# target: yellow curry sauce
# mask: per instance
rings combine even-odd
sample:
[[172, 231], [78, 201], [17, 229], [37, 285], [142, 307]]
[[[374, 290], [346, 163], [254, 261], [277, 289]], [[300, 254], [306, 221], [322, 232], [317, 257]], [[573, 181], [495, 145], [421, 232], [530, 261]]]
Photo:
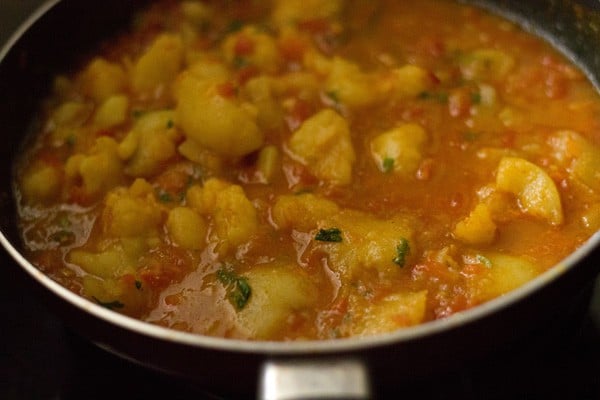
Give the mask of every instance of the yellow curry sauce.
[[445, 317], [476, 306], [520, 286], [559, 262], [600, 228], [600, 98], [583, 73], [543, 41], [509, 22], [475, 8], [446, 1], [333, 1], [297, 0], [202, 2], [158, 1], [134, 19], [130, 32], [109, 41], [73, 75], [56, 77], [53, 94], [44, 103], [40, 132], [19, 163], [16, 185], [22, 231], [31, 261], [57, 282], [101, 305], [154, 324], [206, 335], [257, 340], [329, 339], [386, 332]]

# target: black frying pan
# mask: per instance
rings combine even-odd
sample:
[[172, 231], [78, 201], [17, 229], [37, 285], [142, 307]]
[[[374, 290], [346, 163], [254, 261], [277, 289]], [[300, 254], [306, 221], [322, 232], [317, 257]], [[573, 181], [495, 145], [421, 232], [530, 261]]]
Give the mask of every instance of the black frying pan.
[[[589, 286], [599, 271], [600, 233], [564, 262], [564, 266], [549, 271], [511, 294], [459, 315], [382, 336], [326, 342], [291, 343], [260, 343], [211, 338], [171, 331], [124, 317], [77, 296], [56, 284], [38, 271], [19, 254], [22, 244], [16, 225], [10, 173], [0, 176], [0, 241], [15, 263], [9, 266], [15, 275], [25, 275], [33, 291], [76, 332], [104, 349], [151, 368], [184, 377], [220, 393], [249, 393], [260, 389], [263, 397], [282, 389], [269, 378], [276, 376], [292, 379], [289, 387], [300, 380], [299, 391], [306, 387], [307, 379], [324, 379], [325, 385], [315, 382], [319, 389], [348, 389], [356, 397], [366, 397], [378, 391], [370, 389], [401, 385], [403, 381], [445, 369], [501, 351], [531, 332], [541, 329], [567, 311], [573, 299]], [[106, 0], [90, 11], [91, 3], [73, 0], [52, 0], [46, 2], [15, 34], [0, 54], [0, 120], [5, 144], [0, 147], [2, 171], [11, 171], [16, 152], [34, 126], [38, 100], [47, 95], [52, 75], [77, 68], [77, 62], [101, 40], [127, 26], [130, 15], [147, 1]], [[596, 85], [600, 80], [600, 18], [594, 10], [599, 3], [561, 0], [471, 0], [477, 4], [509, 17], [536, 33], [545, 37], [579, 65]]]

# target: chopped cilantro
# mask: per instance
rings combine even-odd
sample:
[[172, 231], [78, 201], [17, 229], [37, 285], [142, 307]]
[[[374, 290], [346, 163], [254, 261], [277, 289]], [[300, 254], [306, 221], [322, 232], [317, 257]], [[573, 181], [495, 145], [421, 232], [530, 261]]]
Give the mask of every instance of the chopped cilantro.
[[244, 308], [250, 298], [252, 291], [250, 286], [246, 278], [236, 275], [232, 269], [224, 267], [218, 270], [216, 274], [217, 278], [223, 285], [227, 289], [229, 298], [238, 311]]
[[388, 173], [392, 171], [393, 171], [394, 167], [395, 161], [394, 159], [390, 157], [387, 157], [383, 159], [382, 167], [384, 172]]
[[249, 65], [249, 64], [248, 60], [245, 57], [237, 56], [233, 58], [233, 64], [235, 68], [239, 69]]
[[394, 257], [393, 262], [402, 267], [404, 266], [406, 261], [406, 257], [410, 254], [410, 248], [408, 240], [404, 238], [401, 238], [399, 243], [396, 247], [396, 257]]
[[479, 135], [478, 133], [471, 131], [465, 131], [463, 135], [464, 139], [468, 141], [472, 141], [476, 140]]
[[339, 104], [340, 102], [339, 95], [334, 91], [329, 91], [325, 93], [326, 96], [336, 104]]
[[331, 242], [341, 242], [342, 240], [341, 230], [337, 228], [331, 228], [327, 229], [320, 229], [316, 235], [314, 239], [318, 241]]
[[485, 266], [485, 267], [490, 268], [491, 268], [493, 264], [492, 263], [488, 258], [480, 254], [477, 254], [475, 258], [476, 258], [477, 261]]
[[479, 93], [472, 93], [471, 96], [471, 102], [474, 104], [480, 104], [481, 102], [481, 94]]
[[99, 298], [93, 297], [94, 300], [101, 306], [111, 310], [123, 308], [124, 304], [117, 300], [112, 301], [108, 302], [103, 302], [98, 299]]
[[168, 203], [174, 200], [173, 199], [171, 195], [171, 194], [165, 191], [159, 191], [157, 194], [158, 200], [163, 203]]
[[233, 20], [229, 25], [226, 30], [227, 33], [231, 33], [239, 31], [242, 27], [243, 26], [243, 22], [240, 20]]
[[425, 100], [432, 100], [437, 101], [441, 103], [446, 103], [448, 100], [448, 94], [443, 92], [437, 92], [423, 91], [418, 95], [418, 99]]
[[173, 120], [169, 119], [167, 122], [167, 129], [170, 129], [174, 127], [174, 123]]
[[142, 110], [137, 109], [132, 111], [132, 116], [137, 119], [138, 118], [142, 116], [145, 112]]
[[65, 142], [68, 146], [73, 146], [75, 145], [77, 140], [75, 135], [73, 134], [71, 134], [66, 137]]

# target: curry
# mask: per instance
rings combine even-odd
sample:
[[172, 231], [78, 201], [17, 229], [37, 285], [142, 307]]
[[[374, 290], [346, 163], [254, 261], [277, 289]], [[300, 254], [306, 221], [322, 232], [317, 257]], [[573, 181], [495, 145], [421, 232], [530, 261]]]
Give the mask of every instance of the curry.
[[40, 109], [39, 128], [19, 159], [15, 180], [20, 225], [29, 260], [58, 283], [102, 306], [153, 324], [204, 335], [253, 340], [320, 340], [380, 334], [448, 317], [496, 298], [519, 287], [559, 263], [600, 229], [600, 97], [583, 72], [545, 41], [509, 21], [475, 7], [444, 0], [422, 0], [418, 2], [281, 0], [216, 2], [158, 0], [137, 15], [128, 31], [108, 40], [70, 73], [58, 76]]

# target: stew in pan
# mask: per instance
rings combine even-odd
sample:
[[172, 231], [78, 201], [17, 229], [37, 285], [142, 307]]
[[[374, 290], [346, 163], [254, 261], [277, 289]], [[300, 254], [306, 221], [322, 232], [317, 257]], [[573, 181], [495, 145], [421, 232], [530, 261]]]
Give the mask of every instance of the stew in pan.
[[15, 181], [20, 224], [29, 259], [46, 274], [75, 292], [106, 307], [153, 324], [206, 335], [254, 340], [313, 340], [377, 334], [440, 319], [503, 295], [559, 263], [600, 228], [600, 97], [585, 75], [549, 44], [512, 23], [477, 8], [445, 0], [397, 1], [330, 1], [296, 0], [203, 2], [163, 0], [140, 12], [128, 30], [82, 56], [80, 66], [55, 78], [53, 93], [42, 103], [38, 127], [19, 159]]

